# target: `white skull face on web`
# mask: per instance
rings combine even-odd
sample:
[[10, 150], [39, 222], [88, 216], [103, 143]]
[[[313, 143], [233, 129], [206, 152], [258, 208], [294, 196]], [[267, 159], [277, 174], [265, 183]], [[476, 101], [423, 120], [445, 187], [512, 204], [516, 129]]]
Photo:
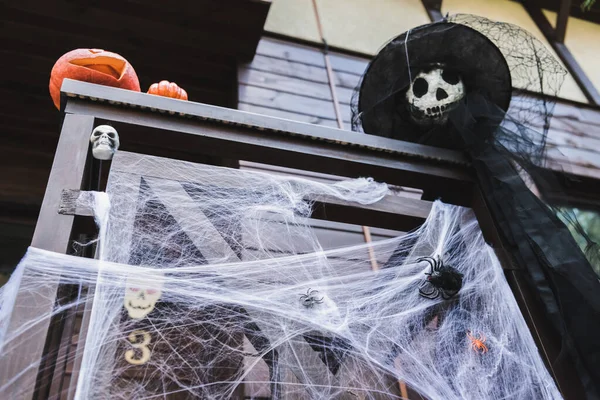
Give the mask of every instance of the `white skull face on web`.
[[131, 319], [139, 319], [143, 318], [151, 312], [162, 295], [162, 290], [164, 279], [160, 274], [153, 277], [130, 276], [127, 280], [124, 301], [124, 305]]
[[442, 66], [438, 66], [428, 71], [419, 73], [411, 83], [406, 95], [409, 106], [409, 110], [412, 120], [421, 126], [442, 125], [447, 122], [450, 111], [457, 107], [459, 103], [465, 96], [465, 91], [464, 84], [459, 74]]
[[100, 125], [94, 129], [89, 140], [92, 144], [92, 153], [95, 158], [101, 160], [110, 160], [118, 149], [120, 142], [118, 133], [112, 126], [106, 125]]

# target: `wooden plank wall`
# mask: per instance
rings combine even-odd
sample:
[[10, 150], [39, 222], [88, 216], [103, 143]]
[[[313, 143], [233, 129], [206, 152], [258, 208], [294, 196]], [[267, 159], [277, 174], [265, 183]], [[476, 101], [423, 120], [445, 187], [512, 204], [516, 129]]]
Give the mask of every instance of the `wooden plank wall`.
[[[241, 65], [238, 69], [239, 91], [239, 99], [238, 108], [241, 110], [330, 127], [338, 127], [323, 54], [321, 50], [264, 37], [259, 43], [254, 60], [250, 63]], [[350, 129], [351, 123], [350, 104], [353, 92], [367, 64], [366, 60], [339, 54], [330, 54], [336, 92], [345, 129]], [[360, 226], [322, 221], [315, 221], [314, 227], [325, 248], [330, 248], [361, 243], [365, 240]], [[280, 174], [292, 174], [331, 183], [342, 178], [335, 176], [241, 161], [241, 168]], [[385, 239], [400, 234], [400, 232], [371, 228], [373, 240]], [[420, 191], [404, 188], [402, 195], [413, 197], [420, 197]]]
[[[238, 108], [242, 110], [332, 127], [337, 127], [336, 119], [323, 54], [320, 50], [267, 38], [263, 38], [259, 43], [256, 56], [251, 63], [241, 65], [238, 71], [239, 87], [239, 103]], [[340, 108], [345, 126], [350, 127], [350, 101], [353, 91], [366, 65], [365, 61], [331, 53], [332, 66], [334, 71], [336, 93], [340, 102]]]
[[600, 179], [600, 110], [584, 107], [579, 107], [566, 103], [558, 103], [555, 108], [548, 139], [548, 152], [550, 159], [556, 163], [556, 168], [560, 169], [578, 176], [596, 179]]
[[[247, 111], [316, 124], [337, 127], [322, 51], [317, 49], [267, 37], [263, 37], [259, 43], [255, 58], [252, 63], [240, 65], [238, 70], [239, 86], [239, 109]], [[600, 110], [580, 104], [559, 101], [556, 105], [548, 140], [548, 153], [552, 167], [576, 175], [600, 180]], [[344, 129], [350, 129], [350, 101], [353, 91], [368, 63], [368, 59], [329, 52], [334, 74], [336, 94], [340, 102], [340, 109], [344, 123]]]

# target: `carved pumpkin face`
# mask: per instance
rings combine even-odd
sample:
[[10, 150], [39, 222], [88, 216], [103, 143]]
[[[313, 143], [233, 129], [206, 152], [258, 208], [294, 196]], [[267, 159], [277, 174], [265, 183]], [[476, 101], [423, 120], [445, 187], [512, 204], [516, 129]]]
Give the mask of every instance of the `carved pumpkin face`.
[[64, 78], [66, 78], [98, 84], [126, 89], [140, 92], [140, 86], [138, 78], [135, 71], [126, 59], [117, 54], [100, 49], [76, 49], [65, 54], [59, 58], [52, 69], [51, 74], [49, 87], [51, 96], [56, 107], [60, 109], [60, 89]]

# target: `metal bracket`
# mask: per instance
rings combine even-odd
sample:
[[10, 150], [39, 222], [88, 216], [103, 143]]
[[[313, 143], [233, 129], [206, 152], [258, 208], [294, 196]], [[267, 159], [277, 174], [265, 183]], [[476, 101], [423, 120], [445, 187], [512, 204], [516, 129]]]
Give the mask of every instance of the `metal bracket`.
[[61, 194], [61, 198], [60, 203], [58, 209], [58, 214], [65, 215], [91, 216], [95, 216], [93, 210], [87, 202], [79, 201], [81, 195], [91, 195], [91, 192], [74, 189], [63, 189]]

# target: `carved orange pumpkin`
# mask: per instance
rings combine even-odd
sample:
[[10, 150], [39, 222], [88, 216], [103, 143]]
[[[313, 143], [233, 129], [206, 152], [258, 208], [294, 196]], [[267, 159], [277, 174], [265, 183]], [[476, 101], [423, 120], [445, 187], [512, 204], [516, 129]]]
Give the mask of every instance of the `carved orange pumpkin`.
[[49, 87], [51, 96], [56, 107], [60, 109], [60, 90], [63, 80], [66, 78], [136, 91], [140, 92], [140, 86], [138, 78], [135, 71], [126, 59], [119, 55], [111, 52], [100, 49], [76, 49], [65, 54], [59, 58], [52, 69], [50, 79]]
[[186, 91], [178, 86], [176, 83], [164, 80], [160, 82], [152, 84], [149, 89], [147, 93], [160, 96], [169, 97], [182, 100], [188, 100], [188, 96]]

